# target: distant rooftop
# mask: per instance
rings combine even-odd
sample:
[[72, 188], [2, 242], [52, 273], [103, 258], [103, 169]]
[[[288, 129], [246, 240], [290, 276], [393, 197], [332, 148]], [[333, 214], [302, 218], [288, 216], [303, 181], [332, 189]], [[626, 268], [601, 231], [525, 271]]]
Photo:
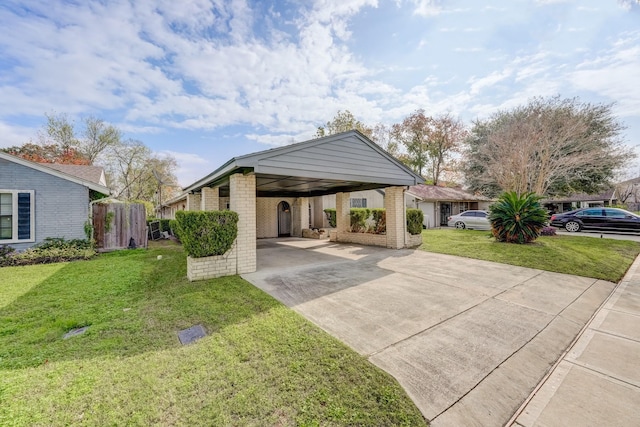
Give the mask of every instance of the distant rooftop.
[[492, 199], [479, 195], [474, 195], [459, 188], [435, 186], [433, 185], [416, 185], [409, 187], [408, 192], [424, 200], [455, 201], [491, 201]]

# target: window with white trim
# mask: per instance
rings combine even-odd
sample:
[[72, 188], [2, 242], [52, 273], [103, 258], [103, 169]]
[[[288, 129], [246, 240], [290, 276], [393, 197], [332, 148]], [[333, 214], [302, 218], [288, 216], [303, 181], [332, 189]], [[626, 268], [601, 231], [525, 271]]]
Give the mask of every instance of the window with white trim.
[[31, 242], [35, 241], [34, 224], [34, 190], [4, 190], [0, 189], [0, 244]]

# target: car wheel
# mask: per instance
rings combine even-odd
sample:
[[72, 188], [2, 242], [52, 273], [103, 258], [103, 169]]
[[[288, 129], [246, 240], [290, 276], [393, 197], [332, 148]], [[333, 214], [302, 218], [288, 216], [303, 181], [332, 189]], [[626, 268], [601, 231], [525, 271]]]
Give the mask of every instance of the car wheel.
[[581, 227], [579, 223], [574, 221], [570, 221], [565, 224], [565, 229], [569, 232], [576, 232], [580, 231]]
[[459, 221], [455, 223], [455, 228], [460, 229], [465, 229], [466, 227], [465, 228], [465, 223], [461, 221]]

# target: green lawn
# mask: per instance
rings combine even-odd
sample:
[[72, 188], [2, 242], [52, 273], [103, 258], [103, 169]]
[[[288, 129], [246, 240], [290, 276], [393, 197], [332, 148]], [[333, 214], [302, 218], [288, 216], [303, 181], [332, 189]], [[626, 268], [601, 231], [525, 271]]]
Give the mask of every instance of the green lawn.
[[620, 281], [640, 251], [640, 243], [631, 241], [604, 239], [574, 235], [541, 236], [534, 243], [522, 245], [496, 242], [489, 231], [481, 231], [450, 229], [430, 229], [423, 231], [423, 244], [420, 249], [427, 251], [485, 260], [520, 266], [607, 280], [614, 282]]
[[[0, 269], [0, 426], [68, 425], [269, 425], [426, 425], [423, 417], [394, 379], [309, 322], [237, 276], [194, 283], [186, 281], [186, 260], [180, 246], [108, 253], [90, 261]], [[201, 323], [210, 335], [192, 345], [180, 346], [176, 331]], [[90, 326], [86, 333], [63, 341], [63, 333], [80, 326]]]

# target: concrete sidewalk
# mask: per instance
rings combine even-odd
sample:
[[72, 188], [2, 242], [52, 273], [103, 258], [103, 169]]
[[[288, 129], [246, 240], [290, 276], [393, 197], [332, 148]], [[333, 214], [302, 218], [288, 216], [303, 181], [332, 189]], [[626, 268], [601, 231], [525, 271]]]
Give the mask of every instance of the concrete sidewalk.
[[612, 426], [625, 427], [640, 426], [640, 257], [638, 257], [626, 275], [602, 307], [598, 311], [569, 350], [516, 414], [508, 425], [516, 427], [553, 426]]
[[293, 238], [258, 240], [258, 271], [242, 276], [344, 342], [395, 377], [434, 427], [457, 426], [504, 426], [555, 365], [596, 311], [609, 296], [616, 285], [605, 281], [415, 250], [395, 250]]

